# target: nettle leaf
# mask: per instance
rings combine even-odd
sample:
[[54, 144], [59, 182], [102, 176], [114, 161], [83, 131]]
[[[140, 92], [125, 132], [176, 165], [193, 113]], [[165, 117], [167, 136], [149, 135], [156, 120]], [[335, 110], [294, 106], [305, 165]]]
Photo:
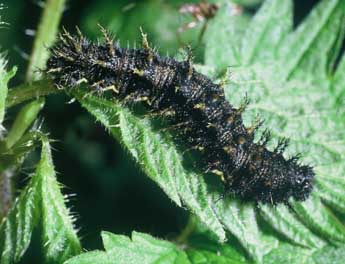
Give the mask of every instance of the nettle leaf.
[[345, 103], [345, 56], [343, 55], [337, 68], [332, 80], [332, 84], [331, 88], [334, 95], [333, 95], [335, 99], [335, 106], [338, 108], [339, 114], [344, 115], [345, 113], [344, 107]]
[[[208, 72], [222, 72], [231, 64], [239, 66], [230, 68], [231, 79], [225, 90], [226, 97], [233, 105], [239, 105], [246, 93], [252, 102], [244, 116], [244, 123], [249, 124], [258, 113], [265, 121], [265, 126], [272, 131], [273, 139], [269, 147], [273, 148], [280, 137], [290, 138], [291, 144], [285, 156], [303, 153], [302, 162], [314, 166], [316, 173], [315, 191], [308, 201], [301, 203], [291, 202], [291, 207], [262, 205], [244, 204], [229, 197], [217, 202], [222, 190], [208, 183], [206, 176], [183, 166], [183, 155], [174, 145], [169, 133], [155, 128], [153, 118], [135, 115], [115, 101], [90, 95], [85, 96], [85, 92], [73, 91], [74, 95], [87, 110], [124, 144], [149, 177], [159, 184], [166, 193], [177, 205], [187, 207], [221, 241], [225, 241], [225, 232], [245, 249], [249, 257], [257, 262], [274, 263], [275, 259], [282, 262], [297, 263], [300, 258], [307, 263], [313, 263], [311, 257], [314, 252], [321, 252], [325, 245], [340, 245], [344, 243], [345, 230], [343, 222], [333, 210], [344, 212], [344, 176], [345, 128], [339, 110], [334, 107], [339, 100], [339, 95], [342, 89], [335, 86], [342, 85], [343, 72], [339, 72], [344, 66], [342, 61], [334, 76], [329, 70], [334, 61], [334, 53], [338, 53], [339, 41], [343, 36], [342, 23], [345, 11], [344, 0], [323, 0], [310, 14], [296, 30], [292, 32], [292, 5], [290, 1], [267, 0], [249, 24], [247, 33], [241, 33], [237, 39], [225, 30], [238, 26], [237, 18], [229, 18], [226, 5], [214, 22], [213, 30], [221, 33], [217, 41], [217, 34], [213, 34], [214, 38], [208, 37], [205, 61], [217, 68]], [[234, 49], [227, 54], [234, 62], [216, 61], [220, 56], [215, 55], [228, 49]], [[243, 31], [242, 23], [239, 32]]]
[[41, 159], [36, 172], [37, 176], [40, 181], [40, 189], [38, 190], [40, 193], [42, 227], [43, 233], [42, 241], [46, 260], [47, 263], [61, 263], [69, 257], [77, 254], [81, 251], [80, 243], [73, 225], [73, 220], [68, 209], [65, 205], [65, 199], [61, 193], [61, 186], [57, 181], [51, 154], [51, 150], [48, 141], [43, 141]]
[[343, 247], [336, 248], [328, 246], [329, 247], [325, 247], [322, 251], [318, 251], [313, 254], [313, 259], [314, 263], [319, 264], [341, 264], [343, 261], [345, 257], [345, 248]]
[[216, 68], [220, 70], [224, 70], [228, 67], [239, 65], [241, 60], [241, 55], [240, 44], [246, 28], [250, 20], [249, 16], [245, 14], [237, 13], [234, 10], [234, 6], [226, 2], [220, 8], [216, 17], [210, 21], [207, 31], [205, 33], [206, 44], [205, 53], [205, 64]]
[[312, 233], [312, 232], [297, 219], [293, 212], [290, 211], [285, 205], [281, 205], [273, 207], [266, 205], [261, 205], [260, 208], [260, 214], [267, 223], [289, 240], [294, 243], [301, 246], [313, 248], [318, 248], [324, 246], [325, 242]]
[[1, 130], [3, 130], [2, 123], [4, 119], [5, 114], [7, 93], [8, 93], [8, 89], [7, 85], [9, 80], [14, 76], [16, 72], [16, 68], [15, 67], [10, 71], [6, 71], [6, 66], [7, 62], [4, 57], [4, 56], [0, 54], [0, 137], [1, 135]]
[[0, 227], [0, 259], [1, 263], [18, 263], [25, 253], [29, 245], [34, 228], [40, 227], [42, 231], [42, 246], [46, 263], [61, 263], [69, 257], [78, 254], [81, 250], [79, 241], [73, 226], [68, 210], [65, 206], [63, 197], [60, 191], [60, 187], [57, 181], [52, 161], [50, 148], [48, 140], [42, 134], [42, 146], [41, 159], [27, 186], [20, 193], [8, 215], [3, 221]]
[[345, 2], [337, 0], [330, 0], [328, 1], [322, 1], [311, 13], [308, 17], [279, 47], [280, 57], [285, 60], [285, 66], [281, 71], [282, 76], [289, 79], [294, 78], [298, 78], [304, 80], [309, 79], [313, 79], [315, 83], [327, 89], [326, 85], [330, 67], [330, 63], [334, 61], [334, 54], [337, 55], [340, 47], [339, 42], [342, 41], [344, 20], [344, 9]]
[[266, 255], [264, 259], [264, 264], [273, 264], [277, 263], [286, 264], [294, 263], [303, 264], [332, 264], [343, 263], [345, 251], [343, 247], [336, 248], [332, 246], [327, 246], [322, 249], [313, 251], [308, 249], [302, 248], [297, 249], [290, 244], [282, 243], [280, 247], [270, 252], [270, 254]]
[[176, 263], [187, 264], [191, 263], [185, 253], [174, 244], [163, 240], [156, 239], [149, 235], [136, 232], [132, 232], [132, 239], [122, 235], [117, 235], [107, 232], [102, 232], [102, 238], [105, 250], [106, 251], [93, 251], [81, 254], [65, 262], [65, 264], [77, 264], [98, 263], [111, 264], [115, 263], [134, 264], [140, 263], [144, 264], [155, 263]]
[[188, 238], [188, 246], [185, 250], [188, 256], [192, 263], [228, 263], [241, 264], [248, 263], [245, 257], [242, 249], [236, 246], [237, 244], [231, 239], [225, 243], [220, 244], [210, 236], [209, 232], [191, 215], [190, 221], [186, 229], [191, 226], [195, 227], [194, 228], [193, 232]]
[[277, 249], [273, 250], [267, 255], [264, 258], [264, 263], [267, 264], [277, 264], [275, 263], [284, 264], [289, 264], [293, 263], [304, 264], [316, 264], [311, 259], [313, 252], [313, 251], [303, 248], [297, 248], [293, 246], [290, 244], [285, 243], [281, 243], [281, 244]]
[[266, 0], [260, 9], [253, 18], [247, 28], [241, 46], [241, 59], [240, 64], [244, 65], [258, 61], [275, 59], [276, 55], [275, 52], [277, 47], [286, 36], [292, 29], [293, 10], [292, 9], [292, 0], [277, 1], [275, 0]]
[[264, 1], [262, 0], [232, 0], [233, 3], [236, 3], [242, 6], [249, 7], [253, 7], [254, 5], [254, 7], [258, 5]]
[[255, 261], [261, 262], [264, 255], [268, 253], [272, 248], [276, 247], [278, 242], [275, 238], [271, 237], [266, 237], [259, 229], [258, 224], [256, 220], [255, 209], [253, 205], [246, 204], [244, 205], [238, 201], [234, 201], [229, 198], [225, 198], [222, 203], [216, 203], [217, 209], [218, 214], [221, 220], [224, 225], [239, 241], [244, 248], [245, 248]]

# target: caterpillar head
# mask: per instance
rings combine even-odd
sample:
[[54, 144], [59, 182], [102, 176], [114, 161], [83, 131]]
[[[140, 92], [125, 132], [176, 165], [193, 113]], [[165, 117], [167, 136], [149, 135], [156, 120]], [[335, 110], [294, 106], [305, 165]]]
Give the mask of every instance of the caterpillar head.
[[291, 183], [292, 195], [296, 200], [300, 200], [302, 201], [306, 199], [309, 195], [312, 190], [313, 181], [315, 175], [313, 169], [309, 166], [297, 166], [297, 165], [291, 170], [291, 174], [289, 178], [291, 179]]

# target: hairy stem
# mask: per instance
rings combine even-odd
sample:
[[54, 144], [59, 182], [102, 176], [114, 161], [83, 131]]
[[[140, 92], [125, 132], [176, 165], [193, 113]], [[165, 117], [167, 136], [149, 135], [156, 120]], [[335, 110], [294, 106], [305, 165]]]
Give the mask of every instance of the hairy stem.
[[65, 4], [65, 0], [47, 0], [45, 3], [45, 7], [37, 30], [32, 52], [30, 57], [29, 64], [26, 75], [26, 80], [28, 81], [37, 80], [41, 78], [39, 70], [45, 69], [44, 68], [49, 55], [48, 47], [52, 46], [55, 40], [56, 35], [58, 31], [58, 27], [64, 8]]
[[22, 84], [14, 88], [9, 90], [8, 96], [6, 102], [6, 108], [12, 107], [16, 105], [29, 100], [36, 99], [40, 97], [48, 95], [48, 94], [57, 93], [62, 90], [58, 90], [50, 81], [46, 80], [42, 80], [38, 81], [35, 81], [31, 83], [28, 83]]

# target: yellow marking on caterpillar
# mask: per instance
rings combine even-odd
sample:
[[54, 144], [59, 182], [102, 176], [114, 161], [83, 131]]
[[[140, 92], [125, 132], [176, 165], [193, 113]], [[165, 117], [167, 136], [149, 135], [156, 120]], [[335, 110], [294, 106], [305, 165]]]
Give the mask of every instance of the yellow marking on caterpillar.
[[63, 69], [60, 67], [56, 68], [53, 68], [46, 72], [48, 73], [59, 72]]
[[229, 146], [225, 146], [227, 147], [223, 147], [223, 150], [228, 154], [232, 154], [234, 152], [234, 148]]
[[201, 110], [205, 109], [205, 104], [203, 103], [199, 103], [197, 104], [192, 108], [197, 109], [201, 109]]
[[99, 65], [104, 68], [107, 68], [107, 66], [106, 62], [100, 60], [96, 60], [95, 63], [95, 64]]
[[147, 59], [151, 62], [153, 59], [153, 51], [151, 47], [149, 45], [147, 38], [147, 34], [143, 32], [142, 28], [140, 26], [140, 30], [142, 38], [142, 45], [144, 49], [148, 51], [149, 55], [148, 53], [148, 57]]
[[211, 171], [213, 173], [220, 177], [223, 182], [225, 181], [224, 174], [222, 171], [215, 169]]
[[76, 83], [76, 85], [79, 85], [83, 83], [88, 83], [88, 80], [86, 78], [83, 78], [79, 79]]
[[134, 70], [133, 68], [133, 73], [141, 77], [144, 76], [144, 71], [136, 68]]
[[119, 92], [119, 91], [114, 85], [110, 85], [112, 86], [109, 86], [103, 89], [103, 91], [109, 91], [109, 90], [113, 91], [118, 94]]

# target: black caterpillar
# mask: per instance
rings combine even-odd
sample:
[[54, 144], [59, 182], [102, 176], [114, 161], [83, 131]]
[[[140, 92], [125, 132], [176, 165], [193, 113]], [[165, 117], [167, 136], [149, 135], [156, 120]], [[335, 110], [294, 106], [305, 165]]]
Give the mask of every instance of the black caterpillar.
[[254, 143], [254, 134], [261, 122], [257, 122], [252, 127], [246, 128], [243, 124], [241, 116], [247, 102], [237, 109], [227, 102], [224, 96], [222, 85], [213, 83], [209, 78], [195, 71], [189, 58], [185, 61], [180, 62], [168, 57], [162, 57], [155, 53], [149, 46], [145, 34], [143, 34], [143, 47], [138, 49], [123, 49], [111, 40], [103, 28], [105, 43], [91, 43], [78, 31], [78, 36], [72, 36], [65, 31], [61, 34], [60, 39], [56, 46], [51, 49], [51, 56], [47, 64], [46, 72], [58, 87], [74, 87], [85, 81], [91, 88], [99, 91], [112, 90], [115, 97], [122, 102], [128, 103], [144, 102], [148, 110], [164, 117], [187, 145], [200, 151], [207, 171], [212, 172], [220, 176], [223, 182], [227, 193], [232, 193], [244, 200], [276, 204], [281, 202], [288, 203], [289, 198], [293, 197], [297, 200], [305, 200], [310, 194], [314, 177], [313, 169], [309, 166], [299, 164], [297, 156], [286, 160], [282, 154], [288, 143], [287, 139], [281, 140], [272, 152], [265, 147], [270, 138], [268, 132], [264, 132], [259, 142]]

